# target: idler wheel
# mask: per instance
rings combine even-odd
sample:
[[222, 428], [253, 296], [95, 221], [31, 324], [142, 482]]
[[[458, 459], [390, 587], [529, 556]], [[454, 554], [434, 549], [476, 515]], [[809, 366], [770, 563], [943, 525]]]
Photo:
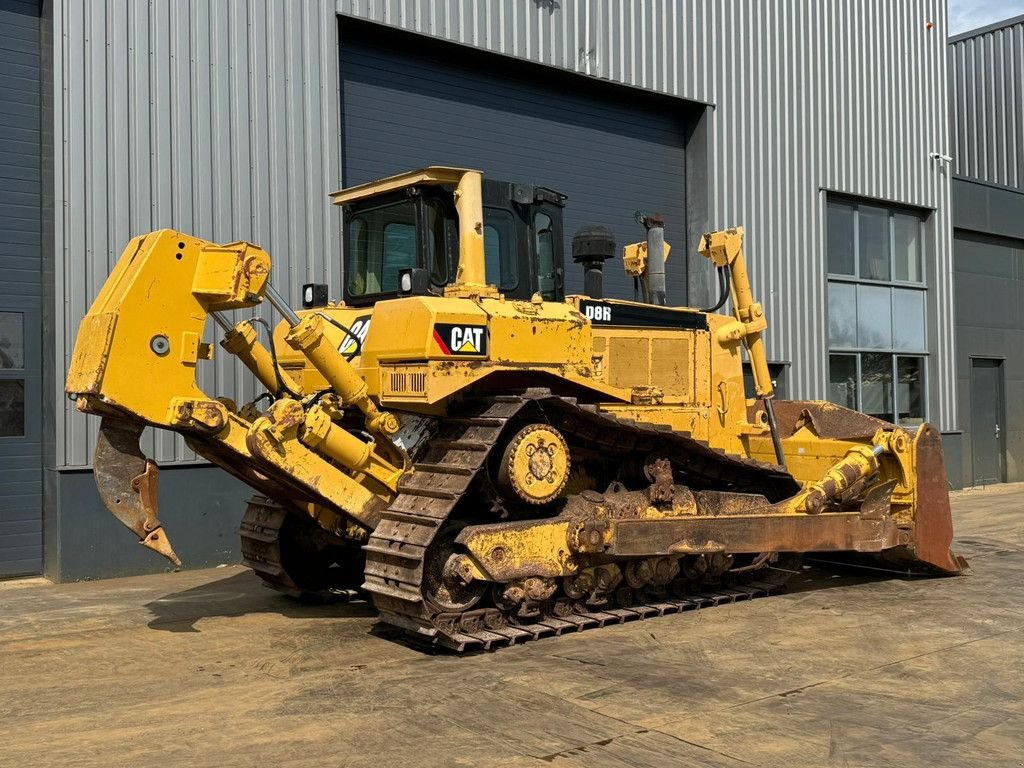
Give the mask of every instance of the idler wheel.
[[514, 436], [505, 450], [498, 471], [499, 484], [524, 502], [535, 505], [545, 504], [557, 498], [564, 489], [570, 473], [569, 449], [563, 436], [554, 428], [545, 424], [530, 424], [519, 430]]
[[441, 532], [431, 545], [424, 564], [423, 583], [422, 587], [425, 598], [438, 609], [447, 612], [460, 612], [468, 610], [477, 604], [487, 591], [488, 583], [481, 581], [472, 581], [467, 583], [458, 575], [458, 569], [450, 566], [450, 562], [457, 563], [462, 548], [454, 541], [461, 528], [457, 526], [452, 526]]

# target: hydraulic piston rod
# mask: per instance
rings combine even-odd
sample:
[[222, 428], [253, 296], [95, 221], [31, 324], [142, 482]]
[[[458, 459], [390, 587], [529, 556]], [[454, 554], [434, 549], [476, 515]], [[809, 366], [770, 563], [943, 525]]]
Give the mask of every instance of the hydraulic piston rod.
[[397, 418], [391, 413], [380, 411], [369, 396], [366, 382], [353, 367], [337, 350], [336, 345], [325, 336], [325, 320], [318, 314], [309, 314], [301, 318], [295, 313], [273, 286], [268, 284], [264, 294], [291, 327], [285, 339], [293, 348], [302, 353], [327, 381], [345, 405], [354, 405], [364, 413], [368, 430], [372, 433], [386, 436], [395, 434], [400, 426]]
[[277, 365], [271, 352], [258, 341], [256, 329], [251, 321], [243, 321], [233, 326], [217, 312], [211, 312], [211, 316], [224, 332], [224, 338], [221, 343], [224, 349], [236, 356], [246, 366], [268, 391], [279, 395], [284, 390], [293, 393], [301, 394], [301, 388], [289, 374]]

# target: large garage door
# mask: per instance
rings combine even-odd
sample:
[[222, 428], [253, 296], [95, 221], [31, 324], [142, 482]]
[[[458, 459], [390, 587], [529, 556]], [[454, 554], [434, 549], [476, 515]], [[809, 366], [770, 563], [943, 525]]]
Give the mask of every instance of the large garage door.
[[41, 571], [41, 477], [40, 284], [41, 278], [40, 177], [39, 10], [36, 0], [0, 0], [0, 577]]
[[[350, 185], [428, 165], [450, 165], [480, 169], [490, 178], [546, 186], [568, 195], [565, 223], [567, 263], [572, 233], [582, 224], [603, 224], [614, 230], [618, 246], [643, 239], [643, 228], [634, 221], [635, 210], [666, 215], [666, 239], [680, 250], [668, 269], [670, 304], [685, 300], [685, 239], [686, 227], [684, 137], [691, 104], [447, 43], [346, 19], [341, 20], [341, 62], [344, 183]], [[634, 288], [617, 260], [607, 269], [606, 295], [631, 298]], [[582, 270], [571, 262], [566, 265], [568, 292], [582, 290]]]

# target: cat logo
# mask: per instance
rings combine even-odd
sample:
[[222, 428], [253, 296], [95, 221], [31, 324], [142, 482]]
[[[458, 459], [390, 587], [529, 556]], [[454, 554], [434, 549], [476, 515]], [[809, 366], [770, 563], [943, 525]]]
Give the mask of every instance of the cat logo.
[[436, 324], [434, 328], [434, 338], [442, 353], [446, 355], [487, 356], [487, 327], [478, 325]]
[[361, 347], [364, 342], [370, 326], [371, 315], [365, 315], [357, 318], [353, 323], [350, 328], [351, 335], [346, 334], [343, 340], [339, 346], [339, 352], [346, 357], [353, 357], [361, 352]]

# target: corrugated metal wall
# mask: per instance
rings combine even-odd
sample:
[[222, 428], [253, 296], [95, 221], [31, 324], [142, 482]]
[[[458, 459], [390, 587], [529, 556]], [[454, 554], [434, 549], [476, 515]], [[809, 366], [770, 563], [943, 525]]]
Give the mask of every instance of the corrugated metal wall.
[[[56, 164], [56, 295], [64, 300], [57, 310], [57, 370], [66, 371], [78, 323], [131, 235], [163, 227], [177, 228], [219, 242], [248, 238], [276, 255], [273, 281], [297, 303], [302, 282], [335, 282], [341, 217], [326, 199], [339, 181], [337, 21], [332, 0], [149, 0], [66, 0], [54, 4], [55, 127]], [[85, 418], [68, 407], [57, 432], [57, 465], [81, 466], [89, 462], [99, 419]], [[215, 374], [200, 383], [213, 392], [252, 392], [251, 379], [222, 355]], [[161, 431], [146, 448], [161, 463], [196, 459], [179, 438]]]
[[1024, 15], [1003, 23], [952, 38], [949, 47], [949, 65], [950, 121], [952, 128], [952, 152], [955, 173], [995, 184], [1024, 189]]
[[929, 294], [934, 331], [930, 380], [937, 394], [931, 418], [947, 430], [955, 427], [955, 377], [953, 373], [952, 253], [949, 175], [928, 153], [949, 151], [945, 82], [945, 0], [774, 0], [492, 0], [338, 0], [338, 12], [505, 54], [691, 100], [712, 103], [710, 226], [745, 225], [757, 292], [769, 312], [769, 353], [772, 359], [791, 362], [792, 393], [797, 397], [825, 397], [827, 356], [822, 189], [937, 210], [933, 218], [935, 259]]
[[[770, 314], [770, 357], [792, 362], [791, 391], [797, 397], [824, 397], [827, 352], [823, 232], [824, 189], [934, 209], [935, 271], [928, 295], [935, 328], [930, 380], [938, 396], [931, 417], [945, 429], [955, 428], [949, 176], [928, 154], [949, 151], [945, 85], [945, 5], [943, 0], [776, 0], [364, 0], [312, 0], [300, 3], [269, 0], [64, 1], [56, 14], [57, 147], [64, 141], [66, 163], [56, 171], [65, 215], [58, 222], [58, 259], [63, 258], [58, 349], [68, 355], [77, 322], [129, 233], [171, 224], [214, 239], [249, 236], [289, 260], [288, 288], [313, 277], [330, 279], [338, 225], [323, 196], [338, 181], [337, 12], [620, 83], [716, 105], [710, 117], [711, 226], [744, 225], [757, 288]], [[70, 465], [86, 463], [93, 440], [84, 420], [69, 412], [57, 441]], [[189, 458], [168, 438], [158, 446], [157, 459]], [[222, 390], [232, 390], [231, 371], [222, 370]]]

